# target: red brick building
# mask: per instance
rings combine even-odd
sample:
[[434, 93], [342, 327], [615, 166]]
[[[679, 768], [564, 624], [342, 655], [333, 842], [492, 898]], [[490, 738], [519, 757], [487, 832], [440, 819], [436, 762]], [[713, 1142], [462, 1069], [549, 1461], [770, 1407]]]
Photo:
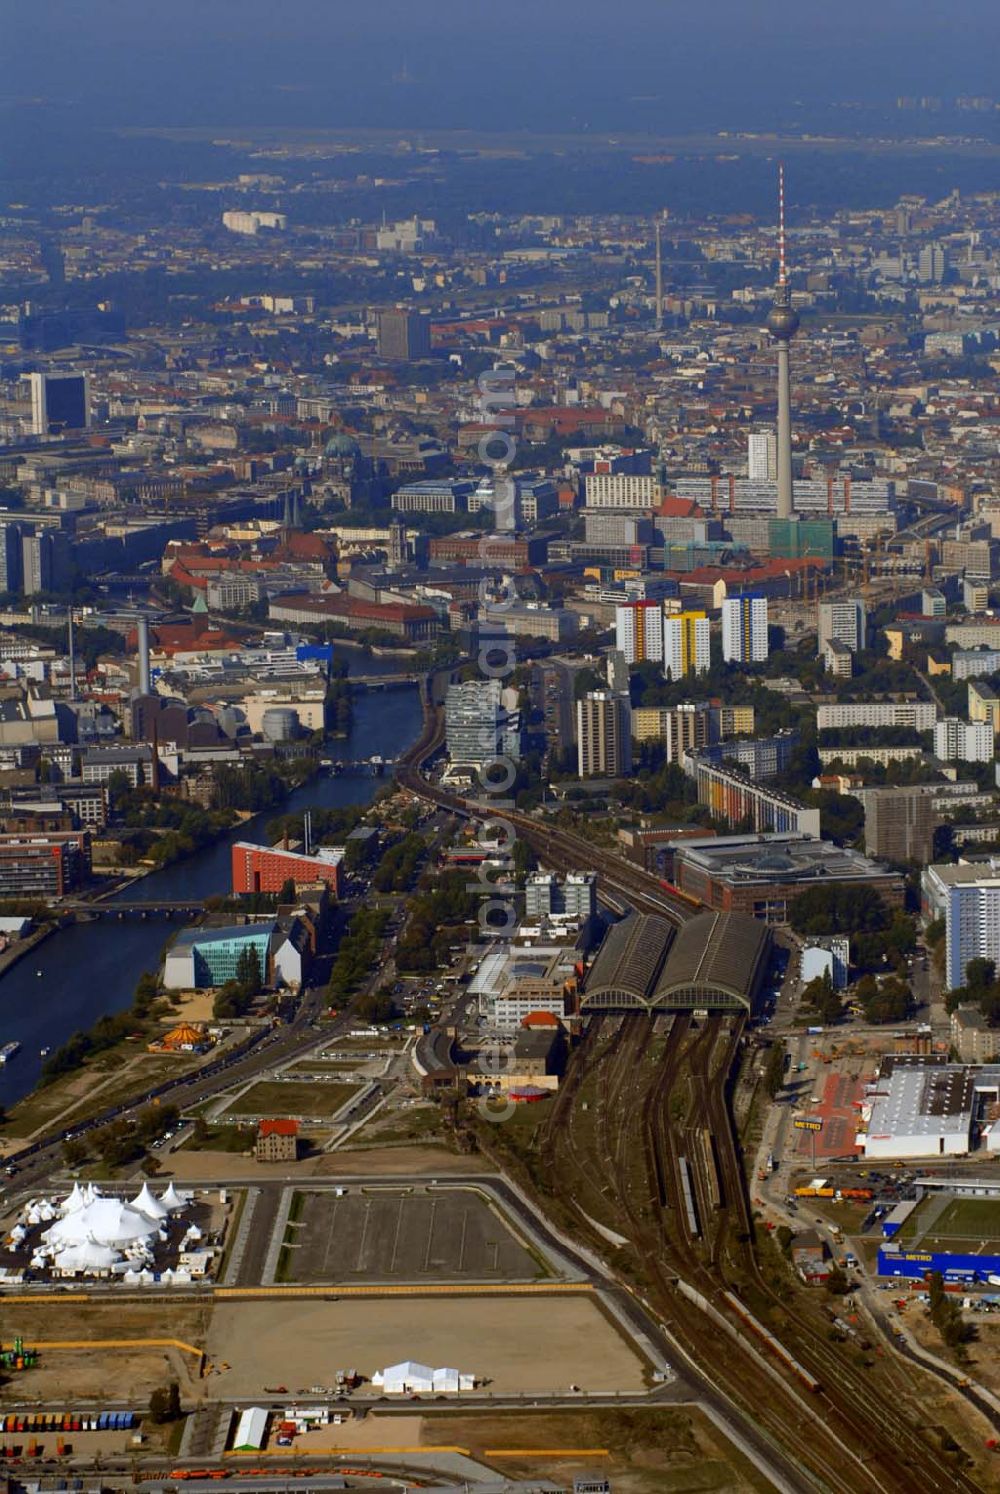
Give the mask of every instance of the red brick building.
[[295, 1119], [277, 1118], [262, 1120], [259, 1124], [255, 1147], [255, 1159], [260, 1162], [293, 1162], [297, 1159], [298, 1123]]
[[232, 847], [232, 885], [234, 893], [279, 893], [287, 879], [292, 879], [297, 886], [321, 882], [327, 884], [334, 896], [341, 897], [343, 887], [343, 847], [326, 847], [319, 854], [308, 856], [286, 850], [237, 841]]

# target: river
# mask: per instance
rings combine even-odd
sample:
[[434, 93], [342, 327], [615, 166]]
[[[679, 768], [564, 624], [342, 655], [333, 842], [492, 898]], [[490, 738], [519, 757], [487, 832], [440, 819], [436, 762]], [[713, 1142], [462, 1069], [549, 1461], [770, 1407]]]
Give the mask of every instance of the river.
[[[141, 918], [133, 914], [120, 921], [107, 919], [72, 926], [54, 935], [0, 977], [0, 1044], [14, 1040], [23, 1044], [19, 1054], [0, 1068], [0, 1105], [8, 1106], [31, 1091], [41, 1075], [40, 1047], [56, 1048], [75, 1031], [89, 1027], [100, 1015], [129, 1007], [140, 973], [158, 967], [164, 949], [179, 925], [162, 917]], [[290, 795], [284, 805], [273, 808], [231, 830], [206, 850], [140, 880], [126, 895], [132, 900], [166, 901], [228, 893], [231, 889], [230, 847], [234, 840], [262, 838], [265, 822], [281, 813], [312, 807], [332, 807], [369, 802], [385, 779], [360, 775], [320, 776]], [[351, 736], [331, 743], [332, 755], [348, 760], [377, 755], [394, 759], [418, 737], [421, 725], [420, 695], [415, 687], [372, 692], [355, 697]], [[352, 673], [394, 672], [392, 660], [358, 659]]]

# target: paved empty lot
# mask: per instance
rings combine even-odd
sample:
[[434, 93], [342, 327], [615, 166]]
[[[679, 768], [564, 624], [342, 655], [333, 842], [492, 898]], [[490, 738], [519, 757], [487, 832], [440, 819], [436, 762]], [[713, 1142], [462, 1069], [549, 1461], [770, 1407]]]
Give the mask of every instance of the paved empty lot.
[[208, 1356], [217, 1370], [205, 1383], [207, 1395], [237, 1399], [260, 1397], [265, 1385], [285, 1384], [291, 1396], [313, 1385], [333, 1386], [338, 1368], [356, 1368], [363, 1376], [410, 1358], [434, 1367], [449, 1366], [484, 1377], [494, 1394], [566, 1391], [572, 1382], [589, 1391], [639, 1391], [644, 1387], [643, 1366], [635, 1352], [605, 1317], [597, 1303], [586, 1297], [494, 1297], [463, 1298], [454, 1302], [424, 1298], [254, 1301], [222, 1302], [214, 1307], [208, 1338]]
[[339, 1199], [329, 1192], [301, 1192], [293, 1205], [279, 1272], [279, 1280], [302, 1283], [379, 1281], [405, 1283], [427, 1281], [500, 1281], [534, 1280], [546, 1274], [540, 1262], [521, 1244], [483, 1198], [470, 1190], [439, 1193], [381, 1191], [366, 1193], [354, 1190]]

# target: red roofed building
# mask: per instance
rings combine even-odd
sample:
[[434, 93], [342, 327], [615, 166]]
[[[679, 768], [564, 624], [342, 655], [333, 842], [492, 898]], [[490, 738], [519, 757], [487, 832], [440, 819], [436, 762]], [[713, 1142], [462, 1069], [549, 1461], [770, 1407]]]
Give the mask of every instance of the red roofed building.
[[665, 517], [688, 518], [703, 517], [703, 512], [695, 500], [668, 495], [661, 500], [656, 512]]
[[269, 604], [270, 619], [301, 624], [310, 623], [338, 622], [352, 631], [371, 629], [389, 633], [411, 642], [417, 642], [434, 636], [440, 629], [438, 613], [432, 607], [394, 603], [377, 603], [351, 596], [322, 597], [304, 592], [277, 597]]
[[[194, 619], [183, 623], [159, 623], [150, 628], [150, 641], [153, 654], [168, 656], [190, 652], [231, 652], [245, 646], [238, 636], [229, 634], [206, 620]], [[137, 631], [132, 629], [126, 637], [127, 647], [137, 649]]]
[[490, 567], [511, 566], [519, 569], [529, 566], [545, 565], [547, 559], [548, 537], [544, 535], [525, 537], [490, 533], [473, 535], [459, 534], [432, 537], [429, 542], [429, 554], [432, 561], [450, 561], [459, 564]]
[[551, 1030], [558, 1029], [561, 1025], [557, 1016], [549, 1011], [537, 1010], [526, 1015], [521, 1024], [522, 1028], [535, 1029], [547, 1029]]
[[260, 1162], [293, 1162], [297, 1159], [298, 1121], [288, 1118], [263, 1119], [259, 1123], [255, 1146], [255, 1159]]

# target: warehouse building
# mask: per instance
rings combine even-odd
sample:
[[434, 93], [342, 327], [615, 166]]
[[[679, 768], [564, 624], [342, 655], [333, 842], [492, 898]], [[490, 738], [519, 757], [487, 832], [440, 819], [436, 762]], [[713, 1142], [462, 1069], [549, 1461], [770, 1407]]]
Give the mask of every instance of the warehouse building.
[[759, 922], [740, 914], [714, 912], [697, 915], [677, 929], [660, 916], [631, 914], [610, 929], [585, 980], [581, 1010], [720, 1011], [752, 1013], [767, 968], [770, 950], [770, 932]]
[[990, 1151], [1000, 1150], [1000, 1125], [993, 1120], [1000, 1100], [1000, 1066], [986, 1065], [980, 1067], [949, 1063], [934, 1055], [893, 1054], [884, 1058], [877, 1078], [867, 1088], [861, 1107], [862, 1128], [857, 1141], [866, 1159], [914, 1159], [930, 1157], [964, 1156], [981, 1145]]

